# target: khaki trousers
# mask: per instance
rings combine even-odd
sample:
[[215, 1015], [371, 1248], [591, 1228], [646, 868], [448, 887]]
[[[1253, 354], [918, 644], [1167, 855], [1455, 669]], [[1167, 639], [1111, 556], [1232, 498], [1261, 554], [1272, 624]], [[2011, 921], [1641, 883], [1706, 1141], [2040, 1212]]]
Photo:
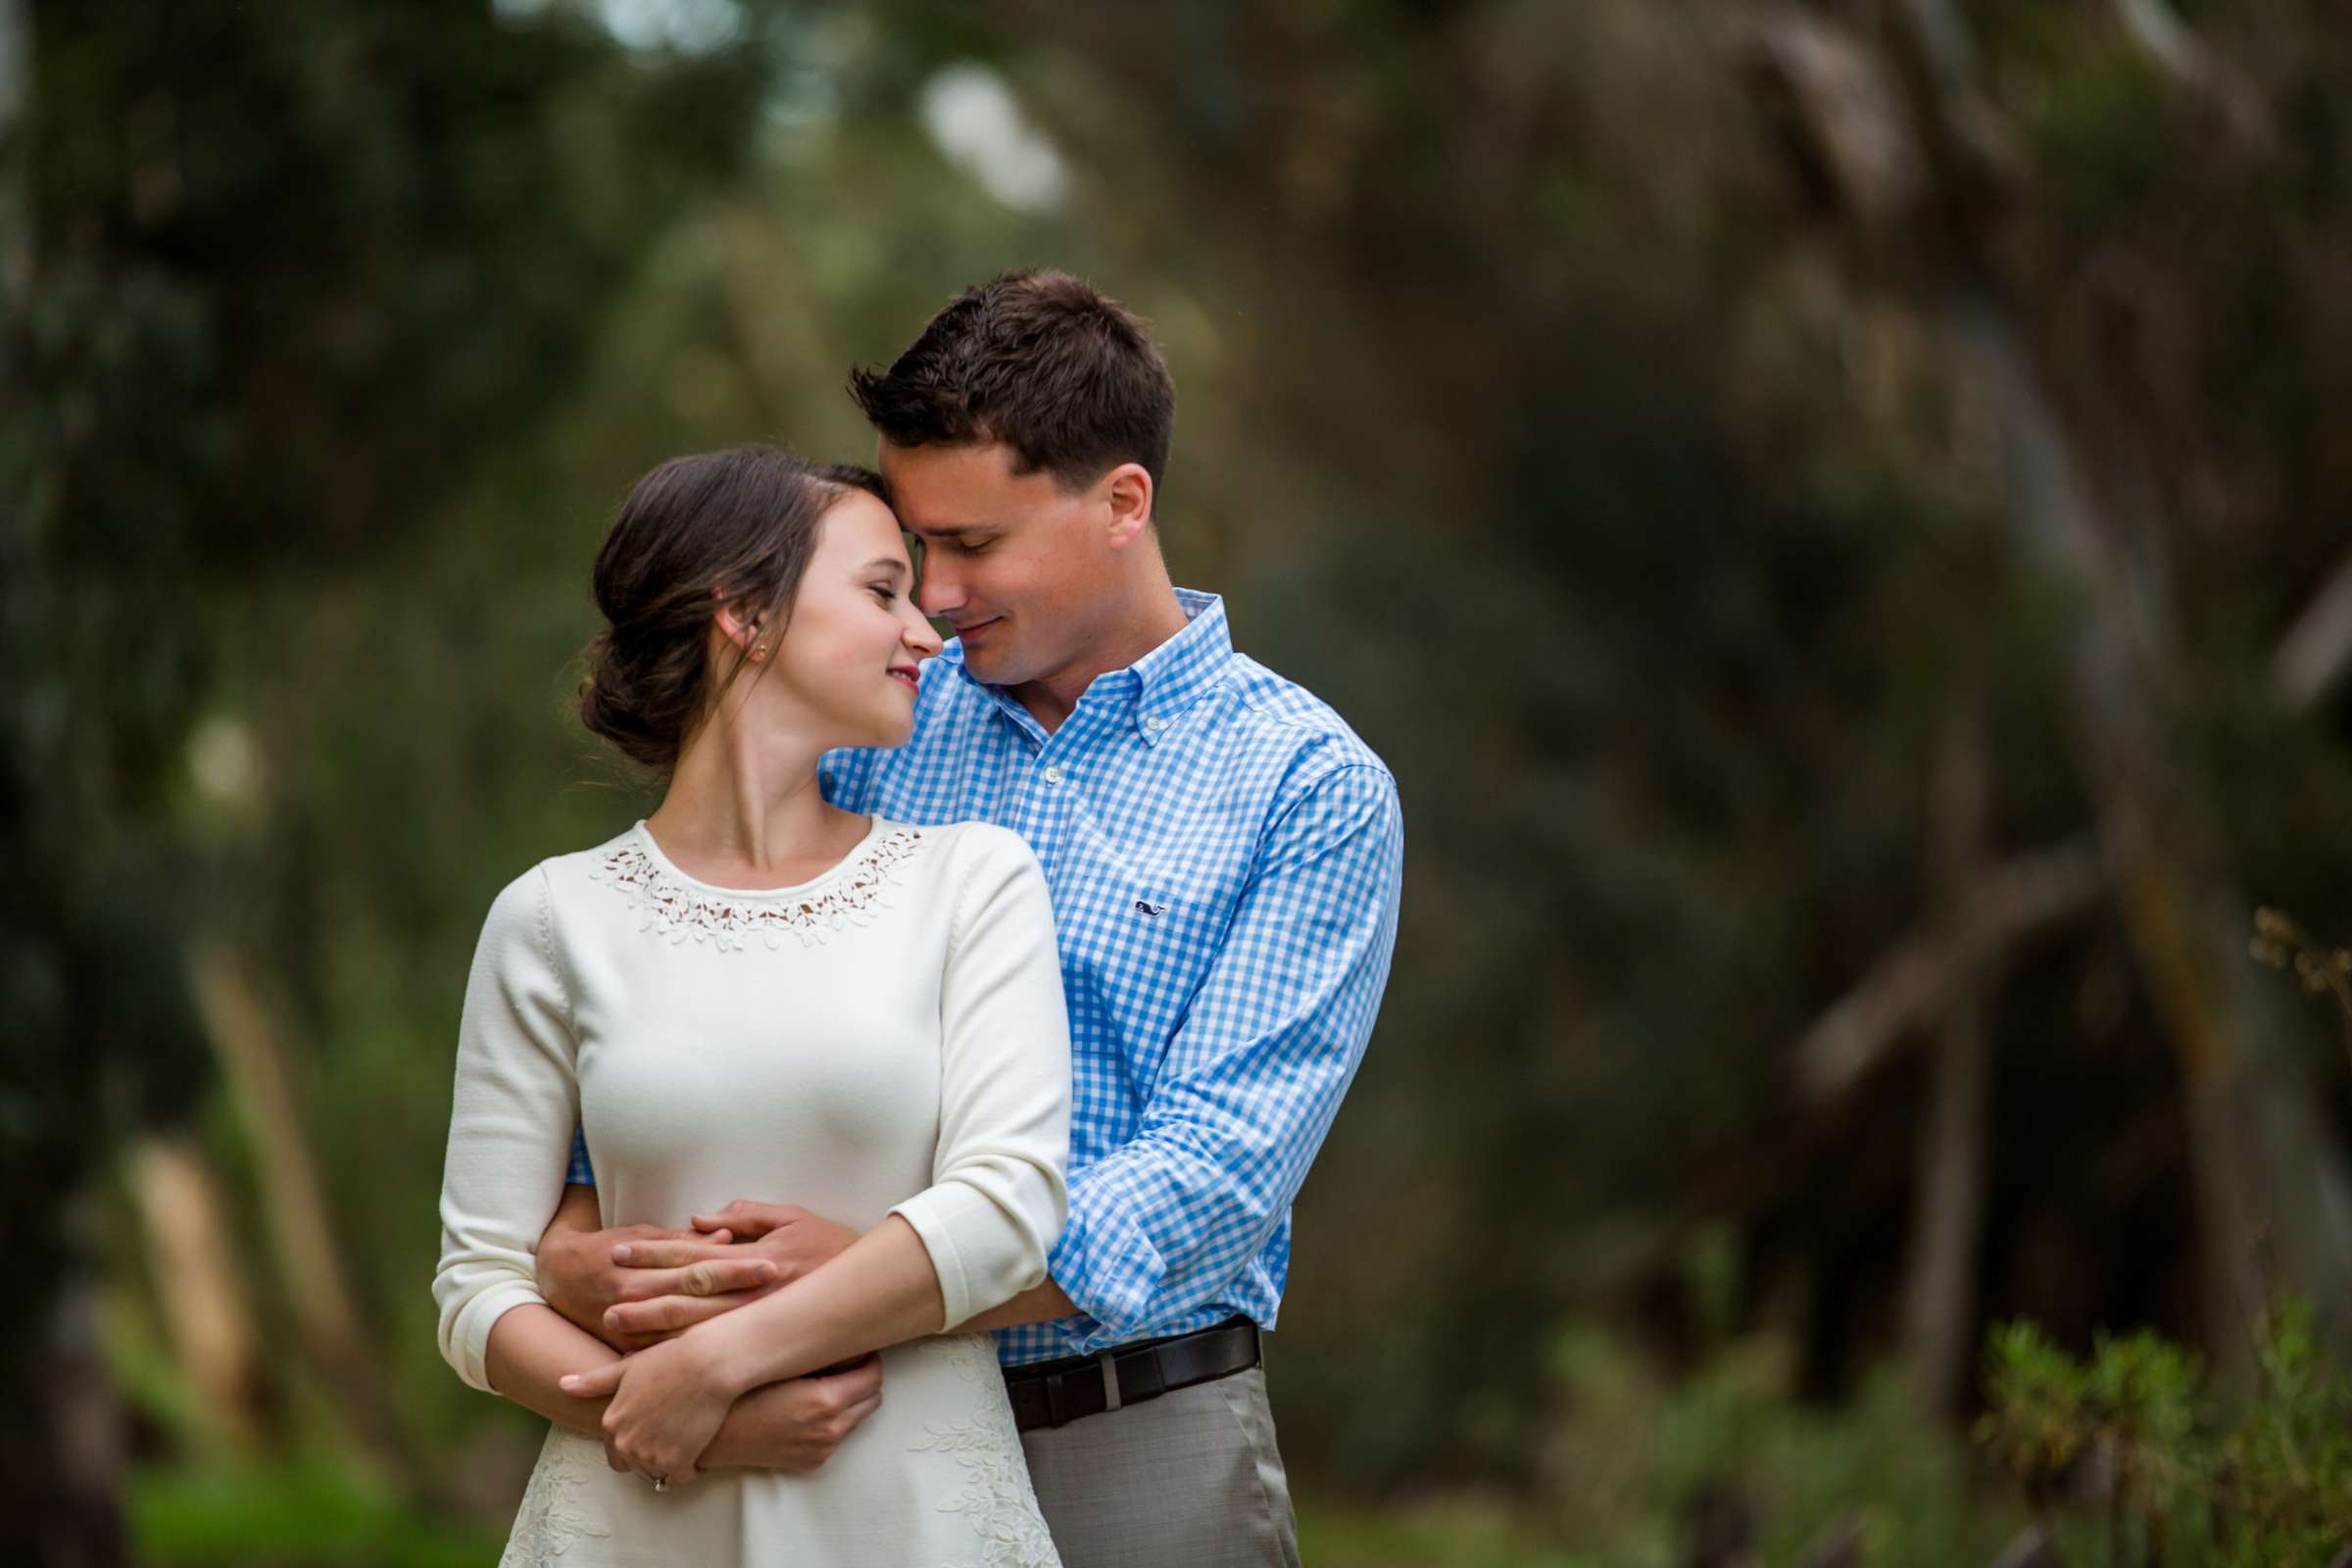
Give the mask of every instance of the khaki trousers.
[[1262, 1366], [1122, 1408], [1022, 1435], [1033, 1486], [1065, 1568], [1299, 1568], [1296, 1523], [1285, 1471], [1277, 1449]]

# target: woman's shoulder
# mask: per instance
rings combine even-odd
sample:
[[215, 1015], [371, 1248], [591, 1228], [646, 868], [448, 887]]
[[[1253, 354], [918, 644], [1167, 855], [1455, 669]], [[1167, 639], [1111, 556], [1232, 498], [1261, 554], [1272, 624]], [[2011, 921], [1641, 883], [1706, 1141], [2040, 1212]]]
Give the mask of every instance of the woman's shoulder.
[[991, 870], [1005, 874], [1042, 870], [1034, 850], [1017, 832], [984, 820], [965, 820], [953, 823], [923, 826], [912, 830], [937, 842], [937, 861], [959, 882]]
[[588, 848], [544, 858], [515, 875], [492, 901], [490, 919], [494, 921], [529, 913], [535, 917], [590, 896], [591, 885], [610, 880], [635, 848], [637, 829], [632, 827], [602, 843]]

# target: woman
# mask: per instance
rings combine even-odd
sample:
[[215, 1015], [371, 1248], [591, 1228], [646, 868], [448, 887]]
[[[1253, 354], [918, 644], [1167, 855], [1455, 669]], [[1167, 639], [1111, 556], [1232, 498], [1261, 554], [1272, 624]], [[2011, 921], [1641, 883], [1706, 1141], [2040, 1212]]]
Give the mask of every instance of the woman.
[[[593, 591], [605, 618], [580, 707], [587, 726], [669, 777], [658, 810], [606, 846], [546, 860], [498, 895], [482, 932], [465, 1004], [441, 1212], [445, 1237], [436, 1284], [442, 1351], [468, 1384], [514, 1399], [553, 1421], [507, 1549], [509, 1563], [1054, 1564], [989, 1340], [945, 1332], [1038, 1283], [1064, 1216], [1070, 1047], [1043, 872], [1018, 837], [985, 823], [919, 828], [839, 812], [818, 797], [815, 762], [831, 747], [904, 744], [911, 730], [918, 665], [940, 643], [914, 606], [904, 539], [872, 474], [756, 449], [671, 461], [638, 482], [598, 557]], [[575, 1114], [595, 1153], [603, 1223], [682, 1226], [745, 1192], [783, 1193], [864, 1233], [834, 1261], [774, 1293], [624, 1359], [552, 1310], [534, 1288], [533, 1247], [561, 1199]], [[885, 1398], [817, 1472], [728, 1469], [710, 1445], [740, 1396], [883, 1348]]]

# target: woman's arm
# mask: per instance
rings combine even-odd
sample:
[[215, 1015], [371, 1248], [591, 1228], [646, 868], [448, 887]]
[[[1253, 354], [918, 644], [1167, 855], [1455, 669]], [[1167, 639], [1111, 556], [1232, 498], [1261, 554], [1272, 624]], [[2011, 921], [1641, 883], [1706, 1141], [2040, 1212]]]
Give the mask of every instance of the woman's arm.
[[[535, 868], [504, 889], [491, 906], [475, 954], [462, 1014], [440, 1210], [443, 1244], [434, 1282], [441, 1352], [468, 1386], [509, 1396], [566, 1424], [581, 1425], [554, 1388], [562, 1373], [612, 1359], [612, 1353], [565, 1324], [548, 1307], [535, 1283], [534, 1245], [559, 1203], [577, 1101], [570, 1001], [553, 953], [551, 894], [544, 868]], [[494, 1333], [500, 1344], [500, 1366], [490, 1365]], [[497, 1333], [517, 1314], [526, 1322]]]
[[525, 1303], [503, 1313], [492, 1327], [484, 1361], [491, 1390], [569, 1429], [602, 1438], [602, 1419], [609, 1399], [576, 1397], [560, 1390], [561, 1378], [619, 1360], [613, 1351], [544, 1304]]

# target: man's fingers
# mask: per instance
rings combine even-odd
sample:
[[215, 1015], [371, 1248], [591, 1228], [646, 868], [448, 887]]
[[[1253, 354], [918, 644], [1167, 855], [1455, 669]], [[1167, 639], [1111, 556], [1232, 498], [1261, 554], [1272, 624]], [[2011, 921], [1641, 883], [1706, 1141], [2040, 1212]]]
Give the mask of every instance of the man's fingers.
[[883, 1383], [882, 1363], [879, 1356], [870, 1354], [842, 1371], [817, 1374], [809, 1380], [847, 1404], [869, 1398], [879, 1398]]
[[755, 1290], [775, 1282], [781, 1275], [777, 1264], [767, 1258], [741, 1255], [694, 1262], [683, 1268], [636, 1271], [622, 1281], [617, 1298], [622, 1303], [645, 1301], [672, 1296], [709, 1297]]
[[806, 1211], [794, 1205], [773, 1203], [738, 1199], [713, 1214], [691, 1216], [698, 1231], [728, 1226], [739, 1239], [755, 1239], [804, 1216]]
[[849, 1435], [878, 1408], [881, 1402], [881, 1396], [878, 1390], [875, 1394], [844, 1408], [834, 1420], [835, 1439], [837, 1443]]
[[730, 1233], [723, 1230], [713, 1234], [687, 1233], [682, 1237], [618, 1244], [613, 1247], [612, 1256], [616, 1265], [642, 1269], [675, 1269], [723, 1255], [731, 1240]]
[[720, 1315], [757, 1298], [749, 1293], [736, 1292], [712, 1297], [670, 1295], [648, 1300], [617, 1304], [607, 1311], [604, 1322], [612, 1333], [622, 1335], [664, 1334], [674, 1332]]
[[565, 1394], [578, 1397], [594, 1398], [613, 1394], [619, 1386], [624, 1368], [624, 1360], [615, 1360], [584, 1372], [569, 1374], [560, 1379], [560, 1387]]

